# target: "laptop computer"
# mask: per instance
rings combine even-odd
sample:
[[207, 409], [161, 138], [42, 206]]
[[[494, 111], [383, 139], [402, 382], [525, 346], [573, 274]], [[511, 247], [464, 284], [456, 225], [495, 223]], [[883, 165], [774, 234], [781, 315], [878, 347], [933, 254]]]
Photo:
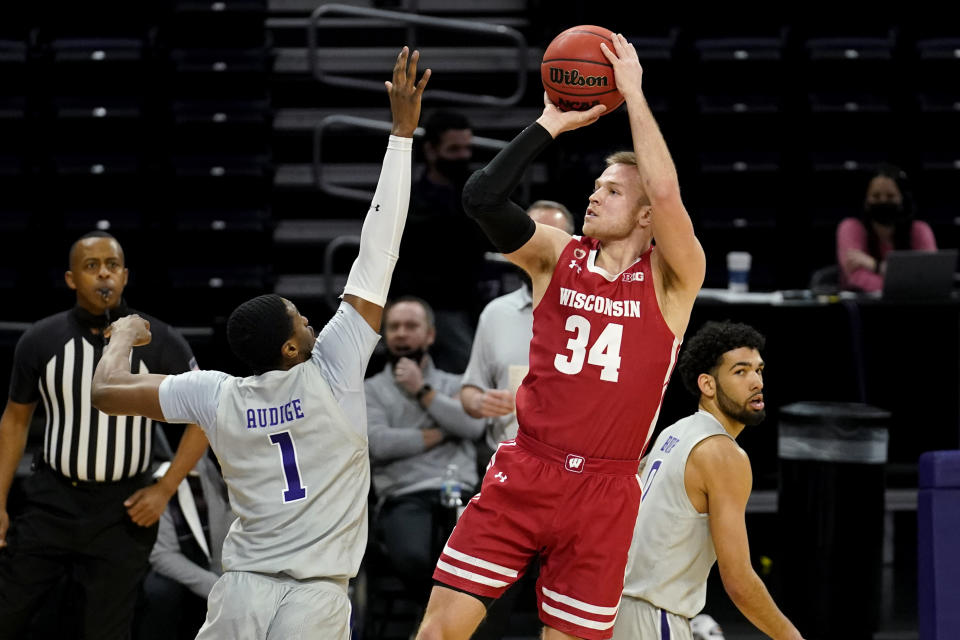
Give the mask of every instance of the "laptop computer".
[[886, 269], [881, 297], [886, 300], [933, 300], [949, 298], [953, 289], [954, 275], [957, 267], [958, 249], [933, 251], [892, 251], [886, 255]]

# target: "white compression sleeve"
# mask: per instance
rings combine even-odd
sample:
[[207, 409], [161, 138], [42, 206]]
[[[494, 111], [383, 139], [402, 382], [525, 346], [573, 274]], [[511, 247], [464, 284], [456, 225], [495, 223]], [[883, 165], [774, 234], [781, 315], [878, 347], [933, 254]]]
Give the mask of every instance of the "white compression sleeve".
[[410, 197], [412, 154], [412, 138], [404, 138], [391, 135], [374, 197], [362, 226], [359, 254], [352, 266], [343, 293], [353, 295], [383, 307], [386, 302], [394, 267], [398, 258], [400, 241], [406, 220]]

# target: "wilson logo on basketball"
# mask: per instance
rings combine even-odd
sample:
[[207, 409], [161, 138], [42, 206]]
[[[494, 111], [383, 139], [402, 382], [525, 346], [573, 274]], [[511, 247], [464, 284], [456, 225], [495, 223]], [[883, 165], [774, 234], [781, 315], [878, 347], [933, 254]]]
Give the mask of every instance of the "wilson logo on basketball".
[[608, 77], [603, 75], [595, 76], [587, 76], [581, 75], [579, 71], [575, 69], [569, 71], [558, 67], [549, 67], [549, 75], [551, 83], [573, 86], [598, 87], [606, 87], [610, 84]]

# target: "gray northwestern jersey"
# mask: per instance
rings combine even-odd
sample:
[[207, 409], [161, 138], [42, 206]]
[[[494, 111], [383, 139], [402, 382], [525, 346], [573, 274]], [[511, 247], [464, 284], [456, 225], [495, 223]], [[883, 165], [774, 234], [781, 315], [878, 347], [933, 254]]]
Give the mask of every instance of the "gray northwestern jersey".
[[688, 618], [694, 617], [705, 605], [707, 577], [717, 557], [709, 529], [708, 515], [697, 512], [689, 500], [684, 481], [686, 463], [692, 448], [706, 438], [717, 435], [730, 437], [720, 423], [707, 412], [699, 411], [661, 431], [645, 461], [643, 472], [643, 494], [631, 547], [623, 595], [643, 599], [660, 608]]
[[197, 371], [166, 378], [160, 385], [160, 403], [165, 417], [172, 422], [196, 422], [203, 428], [221, 464], [232, 508], [237, 515], [224, 543], [223, 570], [286, 574], [297, 579], [324, 577], [344, 580], [356, 575], [367, 540], [367, 501], [370, 477], [363, 384], [364, 371], [379, 337], [352, 306], [343, 302], [318, 337], [310, 360], [285, 371], [273, 371], [243, 379], [212, 371]]

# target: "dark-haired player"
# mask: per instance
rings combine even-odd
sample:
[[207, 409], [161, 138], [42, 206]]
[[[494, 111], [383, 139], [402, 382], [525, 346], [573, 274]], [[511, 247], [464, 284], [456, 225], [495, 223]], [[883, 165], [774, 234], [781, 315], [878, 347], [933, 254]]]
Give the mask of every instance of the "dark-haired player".
[[479, 495], [470, 501], [436, 565], [434, 590], [418, 637], [431, 640], [468, 638], [483, 617], [487, 606], [517, 580], [537, 555], [541, 562], [536, 591], [545, 640], [575, 637], [601, 640], [610, 637], [620, 599], [623, 577], [641, 492], [636, 466], [647, 445], [691, 310], [704, 277], [705, 258], [681, 199], [675, 166], [641, 90], [642, 70], [633, 47], [619, 34], [604, 48], [627, 104], [634, 151], [612, 154], [589, 199], [581, 237], [535, 222], [509, 198], [530, 162], [559, 134], [592, 123], [603, 112], [600, 106], [586, 112], [561, 112], [548, 102], [539, 118], [469, 180], [464, 191], [464, 206], [506, 258], [526, 270], [532, 279], [533, 327], [528, 372], [516, 397], [519, 430], [515, 440], [501, 443], [487, 470]]
[[409, 194], [412, 136], [419, 120], [421, 97], [431, 71], [416, 82], [418, 53], [404, 48], [398, 57], [388, 89], [394, 123], [376, 192], [362, 229], [359, 254], [348, 276], [341, 306], [317, 337], [292, 303], [275, 295], [259, 296], [240, 305], [228, 319], [227, 336], [232, 350], [254, 370], [255, 376], [240, 379], [212, 370], [167, 377], [131, 374], [126, 360], [133, 346], [150, 342], [150, 329], [142, 319], [127, 317], [112, 325], [110, 345], [94, 376], [93, 399], [107, 413], [130, 412], [179, 422], [193, 420], [202, 425], [221, 464], [236, 518], [222, 550], [224, 574], [209, 593], [207, 619], [197, 638], [350, 638], [350, 615], [347, 582], [357, 572], [367, 540], [367, 500], [370, 478], [363, 377], [375, 343], [404, 225]]
[[758, 425], [765, 417], [763, 371], [763, 336], [745, 324], [708, 322], [687, 343], [677, 363], [684, 386], [698, 399], [699, 411], [663, 430], [642, 463], [644, 493], [636, 524], [621, 604], [613, 639], [658, 638], [693, 640], [690, 621], [705, 605], [707, 579], [714, 562], [718, 562], [723, 586], [741, 612], [760, 630], [775, 640], [803, 640], [795, 626], [781, 613], [751, 564], [744, 512], [753, 485], [749, 457], [734, 441], [746, 426]]

